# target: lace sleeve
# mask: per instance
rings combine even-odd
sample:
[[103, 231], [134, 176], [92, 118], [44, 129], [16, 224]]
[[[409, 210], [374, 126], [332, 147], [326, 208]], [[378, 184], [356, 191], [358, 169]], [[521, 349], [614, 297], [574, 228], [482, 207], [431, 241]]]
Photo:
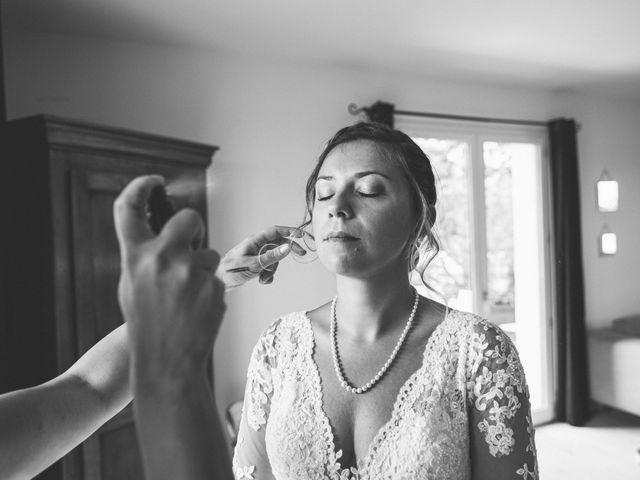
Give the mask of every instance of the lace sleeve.
[[467, 385], [470, 426], [472, 474], [474, 478], [538, 480], [538, 474], [536, 453], [528, 389], [519, 356], [510, 338], [500, 329], [485, 321], [479, 324], [472, 337], [468, 368]]
[[269, 480], [273, 479], [272, 473], [265, 446], [265, 429], [269, 415], [271, 399], [273, 392], [273, 382], [272, 377], [276, 364], [277, 357], [276, 346], [276, 336], [277, 322], [275, 322], [261, 336], [252, 353], [248, 369], [243, 408], [233, 460], [233, 469], [236, 480]]

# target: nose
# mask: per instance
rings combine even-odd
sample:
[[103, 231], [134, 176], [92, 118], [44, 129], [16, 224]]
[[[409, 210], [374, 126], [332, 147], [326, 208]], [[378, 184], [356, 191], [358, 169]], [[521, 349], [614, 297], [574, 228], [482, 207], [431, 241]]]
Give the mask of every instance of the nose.
[[337, 193], [329, 200], [328, 211], [330, 218], [339, 217], [346, 219], [353, 217], [353, 212], [352, 208], [344, 194], [345, 193], [341, 193]]

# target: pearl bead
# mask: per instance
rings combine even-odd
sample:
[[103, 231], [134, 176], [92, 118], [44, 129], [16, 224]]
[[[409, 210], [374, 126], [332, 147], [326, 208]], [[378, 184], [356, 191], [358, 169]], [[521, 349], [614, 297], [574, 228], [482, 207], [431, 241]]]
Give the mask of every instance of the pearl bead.
[[336, 315], [337, 295], [333, 299], [330, 310], [330, 326], [331, 350], [334, 366], [339, 383], [343, 388], [351, 393], [358, 394], [364, 393], [373, 387], [382, 377], [392, 364], [406, 337], [412, 325], [419, 303], [419, 295], [415, 290], [415, 298], [412, 310], [408, 320], [398, 340], [389, 357], [384, 364], [371, 380], [362, 387], [352, 387], [345, 378], [339, 364], [339, 358], [337, 336], [337, 320]]

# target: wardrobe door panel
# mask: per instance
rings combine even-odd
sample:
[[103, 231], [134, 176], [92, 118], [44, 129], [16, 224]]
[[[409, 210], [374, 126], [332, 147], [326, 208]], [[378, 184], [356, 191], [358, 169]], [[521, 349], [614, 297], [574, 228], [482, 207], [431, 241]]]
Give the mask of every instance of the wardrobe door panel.
[[[117, 300], [117, 288], [120, 268], [119, 251], [114, 225], [112, 208], [114, 200], [122, 189], [137, 174], [117, 171], [71, 169], [69, 173], [71, 244], [73, 263], [73, 285], [75, 305], [74, 327], [77, 356], [82, 355], [108, 333], [124, 322]], [[107, 480], [109, 472], [126, 471], [131, 479], [144, 480], [131, 406], [128, 406], [64, 459], [65, 478], [75, 478], [87, 480]], [[127, 437], [127, 442], [119, 447], [113, 442], [121, 442]], [[126, 456], [119, 455], [123, 449], [127, 451]]]
[[[82, 355], [98, 341], [124, 322], [117, 300], [117, 289], [120, 270], [120, 257], [113, 217], [113, 203], [124, 187], [134, 178], [140, 174], [139, 168], [128, 168], [120, 164], [117, 170], [72, 169], [69, 173], [70, 188], [74, 285], [76, 318], [75, 323], [78, 355]], [[142, 467], [138, 447], [132, 410], [129, 406], [102, 427], [71, 455], [82, 456], [82, 463], [70, 458], [67, 463], [69, 475], [82, 464], [84, 480], [143, 480]], [[202, 199], [188, 189], [174, 200], [178, 208], [189, 206], [202, 211]], [[198, 172], [191, 172], [160, 165], [153, 171], [163, 174], [168, 182], [179, 178], [198, 176]]]

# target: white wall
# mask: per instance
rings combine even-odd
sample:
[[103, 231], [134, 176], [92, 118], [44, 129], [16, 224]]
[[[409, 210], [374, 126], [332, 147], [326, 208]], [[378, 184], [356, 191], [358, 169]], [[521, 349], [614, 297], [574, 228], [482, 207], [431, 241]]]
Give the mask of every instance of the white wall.
[[[634, 157], [640, 150], [640, 107], [620, 101], [577, 94], [560, 94], [539, 90], [412, 77], [401, 72], [373, 71], [345, 65], [314, 64], [177, 48], [9, 31], [5, 33], [5, 55], [8, 116], [14, 118], [45, 112], [219, 145], [210, 174], [212, 180], [209, 215], [212, 245], [223, 252], [245, 236], [271, 224], [298, 224], [303, 215], [304, 182], [324, 141], [339, 128], [355, 120], [345, 110], [350, 101], [364, 106], [382, 98], [406, 109], [515, 118], [546, 119], [558, 116], [576, 116], [583, 126], [580, 137], [583, 196], [583, 223], [588, 323], [603, 324], [613, 315], [639, 310], [632, 266], [640, 266], [634, 241], [640, 232], [637, 212], [640, 165]], [[261, 287], [254, 282], [227, 295], [228, 313], [216, 346], [216, 380], [219, 407], [241, 397], [249, 352], [262, 329], [281, 313], [316, 306], [332, 297], [332, 280], [318, 263], [301, 266], [289, 259], [281, 265], [275, 284]], [[620, 255], [609, 259], [598, 259], [595, 244], [604, 217], [593, 209], [593, 184], [605, 166], [621, 183], [621, 212], [607, 217], [607, 222], [619, 235]]]
[[[640, 271], [640, 105], [627, 99], [619, 98], [605, 98], [585, 92], [558, 95], [558, 104], [566, 116], [575, 117], [581, 124], [578, 139], [580, 170], [584, 272], [585, 276], [585, 301], [588, 326], [593, 327], [604, 326], [620, 316], [640, 313], [639, 279]], [[605, 168], [619, 184], [620, 198], [620, 211], [613, 213], [600, 213], [596, 211], [595, 184]], [[597, 239], [605, 224], [617, 234], [618, 252], [615, 256], [599, 257]]]

